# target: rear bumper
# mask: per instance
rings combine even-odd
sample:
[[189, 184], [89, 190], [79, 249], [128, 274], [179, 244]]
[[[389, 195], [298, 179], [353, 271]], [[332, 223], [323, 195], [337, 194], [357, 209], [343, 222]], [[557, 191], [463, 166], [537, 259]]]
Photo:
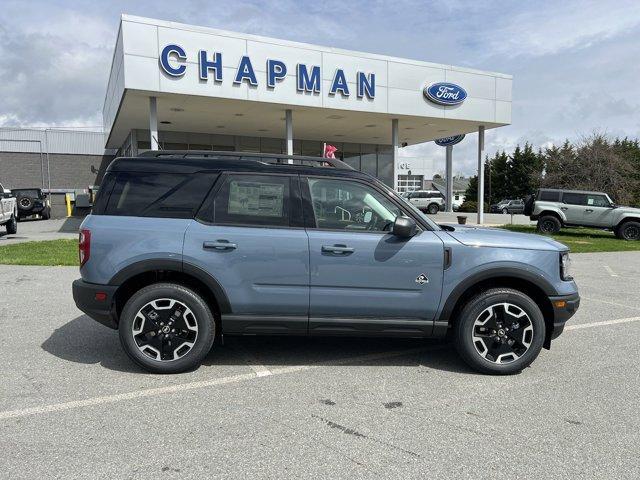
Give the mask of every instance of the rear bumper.
[[[118, 287], [105, 285], [93, 284], [86, 282], [81, 279], [73, 281], [72, 291], [73, 289], [73, 297], [77, 307], [91, 318], [108, 327], [113, 329], [117, 329], [117, 315], [115, 311], [114, 295]], [[105, 294], [104, 300], [99, 300], [95, 298], [97, 293]], [[97, 298], [102, 298], [101, 294]]]
[[580, 297], [578, 293], [564, 296], [556, 296], [548, 297], [553, 307], [554, 317], [553, 322], [553, 330], [551, 335], [551, 339], [555, 339], [563, 332], [565, 324], [576, 312], [580, 304]]

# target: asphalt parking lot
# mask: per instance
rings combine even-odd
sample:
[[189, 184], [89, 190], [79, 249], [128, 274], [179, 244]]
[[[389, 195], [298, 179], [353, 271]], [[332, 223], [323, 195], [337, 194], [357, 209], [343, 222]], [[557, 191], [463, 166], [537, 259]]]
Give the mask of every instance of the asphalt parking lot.
[[227, 338], [224, 346], [216, 346], [198, 371], [175, 376], [150, 375], [136, 368], [121, 350], [116, 333], [92, 321], [75, 308], [71, 296], [71, 281], [77, 277], [77, 268], [0, 266], [0, 352], [0, 478], [415, 478], [640, 478], [640, 349], [640, 252], [573, 255], [574, 274], [583, 294], [582, 306], [566, 331], [530, 368], [512, 377], [493, 377], [474, 374], [461, 362], [448, 344], [433, 341], [344, 339]]

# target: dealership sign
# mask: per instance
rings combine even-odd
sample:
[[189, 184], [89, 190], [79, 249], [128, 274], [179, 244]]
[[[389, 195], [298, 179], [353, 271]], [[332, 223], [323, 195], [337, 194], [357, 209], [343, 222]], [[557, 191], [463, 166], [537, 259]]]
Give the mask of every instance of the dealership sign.
[[[171, 77], [178, 78], [184, 76], [188, 68], [197, 68], [200, 81], [205, 82], [211, 80], [217, 83], [222, 83], [225, 79], [223, 75], [222, 53], [199, 50], [197, 58], [197, 66], [188, 64], [185, 50], [177, 44], [169, 44], [162, 49], [159, 60], [160, 67], [164, 73]], [[352, 86], [348, 85], [348, 80], [355, 83], [356, 96], [360, 99], [364, 98], [375, 99], [375, 73], [356, 72], [356, 79], [348, 79], [343, 69], [337, 68], [331, 81], [328, 94], [332, 96], [338, 94], [344, 97], [350, 97]], [[299, 62], [295, 67], [296, 85], [297, 92], [308, 93], [320, 93], [322, 85], [321, 67], [317, 65], [308, 65]], [[245, 55], [241, 57], [232, 79], [234, 84], [241, 84], [245, 83], [255, 87], [260, 84], [250, 57]], [[268, 59], [266, 63], [266, 77], [263, 81], [269, 89], [277, 89], [277, 84], [285, 79], [289, 72], [287, 65], [282, 60]]]
[[451, 136], [442, 138], [435, 140], [435, 143], [440, 146], [452, 146], [460, 142], [464, 139], [465, 135], [461, 134], [462, 135]]
[[426, 98], [432, 102], [441, 105], [449, 106], [461, 104], [467, 97], [467, 93], [464, 88], [452, 83], [442, 82], [437, 82], [431, 84], [424, 88], [423, 93]]

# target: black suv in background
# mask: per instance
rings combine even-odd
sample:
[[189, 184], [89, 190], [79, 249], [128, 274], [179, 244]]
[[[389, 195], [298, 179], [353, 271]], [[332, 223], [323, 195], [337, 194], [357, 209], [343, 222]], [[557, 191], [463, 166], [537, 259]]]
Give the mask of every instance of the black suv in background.
[[12, 189], [11, 191], [17, 202], [18, 214], [18, 220], [20, 220], [33, 215], [40, 215], [42, 219], [46, 220], [50, 218], [51, 212], [48, 196], [39, 188], [24, 188], [22, 189]]

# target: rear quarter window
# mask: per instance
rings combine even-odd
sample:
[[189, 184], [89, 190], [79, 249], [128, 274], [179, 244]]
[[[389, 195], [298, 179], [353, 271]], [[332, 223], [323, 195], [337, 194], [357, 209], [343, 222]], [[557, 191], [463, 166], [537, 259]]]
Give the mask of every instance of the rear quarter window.
[[216, 179], [218, 175], [210, 173], [182, 174], [125, 172], [120, 172], [116, 174], [109, 174], [114, 178], [105, 178], [104, 186], [101, 190], [96, 201], [96, 213], [101, 213], [106, 215], [172, 218], [193, 218]]
[[549, 201], [556, 202], [560, 201], [561, 193], [562, 192], [550, 191], [540, 191], [540, 195], [539, 200], [544, 201]]

